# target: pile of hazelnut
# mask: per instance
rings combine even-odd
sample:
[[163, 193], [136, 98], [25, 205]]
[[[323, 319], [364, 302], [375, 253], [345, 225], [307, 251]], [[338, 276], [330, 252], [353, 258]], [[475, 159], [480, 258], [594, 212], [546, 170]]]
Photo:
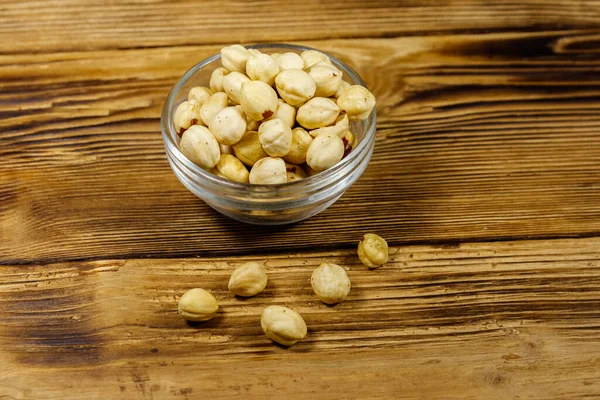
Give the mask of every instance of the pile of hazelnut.
[[[266, 336], [275, 342], [285, 346], [291, 346], [307, 336], [308, 331], [306, 323], [299, 313], [287, 307], [275, 305], [264, 308], [261, 317], [261, 327]], [[339, 303], [346, 299], [351, 289], [351, 282], [344, 267], [332, 263], [323, 263], [314, 270], [310, 279], [313, 292], [323, 303], [331, 305]], [[255, 296], [265, 289], [269, 280], [263, 264], [255, 262], [248, 262], [235, 269], [231, 274], [228, 286], [230, 292], [236, 296], [245, 297]], [[200, 288], [194, 288], [183, 294], [178, 303], [178, 313], [188, 321], [206, 321], [212, 319], [219, 310], [218, 302], [210, 292]], [[370, 269], [375, 269], [380, 267], [388, 261], [389, 251], [387, 242], [380, 236], [370, 233], [363, 236], [358, 245], [357, 253], [361, 262]]]
[[197, 86], [189, 90], [188, 99], [179, 104], [174, 114], [175, 129], [181, 138], [179, 145], [183, 154], [194, 163], [218, 176], [242, 183], [261, 184], [280, 184], [306, 178], [331, 167], [344, 158], [358, 143], [350, 128], [350, 121], [362, 121], [369, 116], [375, 105], [375, 99], [371, 92], [363, 86], [350, 84], [342, 79], [343, 75], [325, 54], [315, 50], [307, 50], [299, 54], [293, 52], [268, 54], [236, 44], [221, 49], [222, 66], [212, 72], [209, 87]]

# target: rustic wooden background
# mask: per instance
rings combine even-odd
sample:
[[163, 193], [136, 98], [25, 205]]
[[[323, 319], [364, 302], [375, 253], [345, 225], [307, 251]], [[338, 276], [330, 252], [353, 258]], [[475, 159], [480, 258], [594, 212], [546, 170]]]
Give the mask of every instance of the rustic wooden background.
[[[561, 0], [263, 1], [1, 1], [0, 6], [0, 399], [152, 399], [249, 398], [524, 399], [600, 399], [600, 1]], [[327, 50], [349, 63], [362, 75], [378, 99], [378, 138], [373, 160], [362, 178], [330, 209], [307, 221], [278, 229], [247, 226], [222, 217], [189, 193], [175, 178], [167, 163], [159, 130], [159, 112], [169, 89], [183, 72], [227, 43], [296, 42]], [[283, 303], [302, 312], [309, 327], [309, 337], [288, 350], [274, 345], [261, 333], [259, 318], [263, 306]], [[308, 280], [311, 272], [324, 259], [348, 266], [354, 288], [345, 304], [327, 308], [313, 297]], [[270, 282], [265, 293], [243, 302], [232, 298], [225, 288], [232, 267], [248, 259], [267, 260]], [[202, 326], [189, 326], [177, 316], [176, 299], [184, 291], [197, 285], [213, 291], [223, 307], [218, 317]], [[365, 232], [378, 232], [392, 244], [390, 263], [377, 271], [365, 271], [355, 256], [356, 243]]]

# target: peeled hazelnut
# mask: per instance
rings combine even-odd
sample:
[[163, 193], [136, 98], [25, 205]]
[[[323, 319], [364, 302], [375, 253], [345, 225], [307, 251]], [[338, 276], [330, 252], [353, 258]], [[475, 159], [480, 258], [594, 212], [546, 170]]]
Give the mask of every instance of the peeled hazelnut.
[[349, 129], [350, 128], [349, 119], [347, 115], [348, 114], [343, 113], [345, 114], [341, 114], [336, 118], [335, 122], [335, 126], [342, 127], [345, 129]]
[[347, 130], [347, 129], [344, 128], [340, 126], [332, 125], [334, 126], [328, 126], [316, 129], [317, 130], [312, 130], [309, 132], [311, 136], [315, 137], [321, 134], [326, 133], [331, 133], [336, 135], [340, 137], [344, 136]]
[[340, 97], [341, 93], [346, 89], [350, 87], [351, 85], [350, 83], [342, 80], [340, 83], [340, 85], [337, 92], [335, 93], [333, 97], [337, 98], [336, 99]]
[[294, 127], [296, 114], [296, 109], [288, 104], [284, 100], [278, 99], [278, 105], [277, 109], [274, 114], [267, 119], [275, 119], [277, 118], [282, 119], [290, 128]]
[[273, 85], [275, 78], [279, 72], [280, 69], [278, 64], [270, 55], [262, 53], [254, 49], [248, 50], [250, 54], [246, 66], [246, 73], [249, 78], [255, 81], [261, 81], [266, 83], [270, 86]]
[[313, 271], [311, 278], [311, 284], [314, 292], [321, 301], [327, 304], [336, 304], [341, 302], [346, 299], [351, 287], [351, 282], [345, 270], [339, 265], [328, 263], [322, 263], [318, 268]]
[[375, 97], [373, 95], [369, 90], [362, 86], [358, 85], [353, 85], [343, 91], [337, 100], [337, 104], [342, 110], [346, 112], [351, 120], [363, 120], [368, 118], [376, 103]]
[[246, 65], [250, 54], [246, 48], [238, 44], [228, 46], [221, 49], [221, 58], [222, 66], [228, 70], [233, 72], [234, 71], [245, 73]]
[[258, 129], [261, 123], [261, 121], [256, 121], [251, 118], [246, 114], [247, 118], [246, 117], [247, 123], [247, 128], [245, 128], [249, 131], [258, 131]]
[[234, 156], [229, 154], [221, 154], [220, 160], [216, 165], [211, 171], [213, 173], [218, 176], [237, 182], [244, 183], [249, 183], [249, 173], [244, 164], [238, 159]]
[[247, 131], [239, 142], [232, 146], [235, 156], [244, 164], [251, 167], [259, 160], [269, 156], [263, 149], [260, 143], [258, 133], [257, 131]]
[[308, 165], [307, 164], [303, 164], [302, 166], [308, 177], [314, 176], [315, 175], [319, 173], [321, 171], [317, 171], [313, 169]]
[[389, 252], [387, 242], [381, 237], [375, 234], [365, 234], [359, 243], [358, 248], [358, 255], [362, 263], [366, 266], [371, 269], [377, 268], [386, 263], [388, 259]]
[[189, 100], [183, 102], [179, 104], [175, 111], [173, 119], [174, 119], [174, 123], [177, 134], [181, 136], [186, 129], [193, 125], [202, 124], [201, 115], [201, 105], [197, 101], [193, 100]]
[[219, 143], [211, 132], [205, 127], [197, 125], [194, 125], [184, 132], [179, 145], [182, 152], [187, 158], [200, 167], [208, 170], [214, 167], [220, 159], [220, 150]]
[[314, 129], [324, 127], [332, 124], [339, 115], [340, 109], [333, 100], [321, 97], [315, 97], [310, 100], [299, 108], [296, 117], [298, 123], [307, 129]]
[[277, 90], [282, 99], [292, 106], [304, 103], [305, 102], [313, 97], [316, 90], [316, 86], [312, 77], [307, 73], [298, 69], [291, 69], [280, 72], [276, 77], [275, 82]]
[[342, 138], [342, 140], [345, 146], [345, 154], [348, 154], [350, 150], [351, 150], [356, 147], [357, 143], [358, 144], [357, 140], [355, 136], [350, 130], [346, 130], [344, 135]]
[[323, 53], [316, 50], [306, 50], [301, 53], [301, 57], [304, 62], [304, 69], [308, 69], [315, 64], [319, 62], [324, 62], [331, 63], [330, 58]]
[[242, 111], [237, 107], [225, 107], [218, 112], [212, 119], [209, 125], [209, 129], [213, 134], [220, 144], [232, 145], [238, 142], [242, 137], [246, 131], [246, 118]]
[[273, 119], [264, 122], [260, 125], [258, 133], [260, 142], [265, 152], [272, 157], [279, 157], [284, 156], [289, 153], [292, 143], [292, 132], [289, 126], [282, 119]]
[[228, 102], [228, 97], [225, 93], [221, 92], [217, 92], [208, 98], [200, 108], [200, 114], [203, 121], [205, 125], [209, 125], [215, 115], [221, 110], [227, 106]]
[[233, 156], [233, 149], [231, 145], [227, 145], [221, 144], [220, 145], [221, 154], [232, 154]]
[[223, 79], [225, 75], [229, 74], [230, 71], [222, 67], [218, 67], [212, 72], [209, 84], [210, 87], [213, 92], [224, 92], [223, 85]]
[[300, 314], [286, 307], [280, 306], [268, 306], [263, 312], [261, 318], [261, 326], [264, 333], [272, 340], [285, 346], [291, 346], [307, 336], [307, 326]]
[[305, 172], [300, 165], [293, 164], [289, 163], [286, 162], [287, 180], [287, 182], [291, 182], [301, 180], [306, 178], [307, 176]]
[[279, 53], [275, 52], [277, 53], [272, 53], [270, 54], [272, 58], [276, 61], [277, 61], [277, 60], [282, 54], [283, 53]]
[[331, 167], [337, 163], [343, 158], [344, 152], [344, 145], [342, 139], [335, 134], [329, 133], [325, 133], [315, 137], [308, 149], [306, 159], [307, 164], [316, 171], [322, 171]]
[[251, 297], [261, 292], [266, 287], [268, 279], [264, 268], [262, 264], [255, 262], [248, 262], [235, 269], [231, 275], [228, 286], [229, 290], [235, 295], [245, 297]]
[[272, 116], [276, 111], [278, 107], [278, 99], [277, 94], [273, 88], [266, 83], [261, 81], [247, 81], [242, 83], [240, 103], [246, 114], [252, 119], [256, 121], [261, 121]]
[[188, 100], [193, 100], [197, 101], [200, 105], [204, 103], [213, 93], [209, 88], [201, 86], [197, 86], [192, 88], [191, 88], [188, 93]]
[[182, 295], [178, 303], [178, 313], [184, 318], [189, 321], [207, 321], [214, 317], [219, 308], [216, 300], [213, 295], [204, 289], [194, 288]]
[[287, 173], [285, 163], [281, 158], [266, 157], [259, 160], [255, 163], [250, 172], [249, 181], [252, 184], [265, 184], [269, 185], [287, 183]]
[[302, 128], [296, 128], [292, 130], [292, 143], [290, 151], [282, 158], [287, 162], [294, 164], [303, 164], [306, 160], [306, 154], [310, 145], [313, 140], [312, 136], [305, 130]]
[[310, 131], [311, 136], [315, 137], [323, 133], [333, 133], [343, 138], [346, 134], [349, 128], [349, 120], [347, 115], [343, 114], [338, 116], [335, 121], [334, 125], [328, 126], [314, 130]]
[[315, 97], [327, 97], [335, 95], [339, 88], [342, 80], [342, 72], [337, 69], [336, 67], [329, 63], [324, 62], [320, 62], [309, 68], [308, 72], [315, 82], [316, 86]]
[[281, 54], [276, 57], [272, 54], [271, 56], [273, 57], [279, 66], [281, 71], [291, 69], [300, 69], [300, 70], [304, 69], [304, 62], [302, 58], [297, 53], [289, 52]]
[[232, 72], [223, 78], [223, 88], [225, 92], [234, 103], [240, 104], [241, 100], [241, 96], [242, 84], [245, 82], [249, 82], [250, 80], [247, 76], [242, 73], [238, 72]]

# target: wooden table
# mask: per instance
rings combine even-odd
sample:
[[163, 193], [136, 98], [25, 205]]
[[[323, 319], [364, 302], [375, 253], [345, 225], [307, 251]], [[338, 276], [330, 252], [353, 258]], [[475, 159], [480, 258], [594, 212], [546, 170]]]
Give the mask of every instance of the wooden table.
[[[0, 399], [228, 399], [232, 398], [313, 399], [600, 399], [600, 2], [571, 0], [427, 1], [302, 1], [298, 2], [140, 1], [133, 2], [21, 1], [0, 4]], [[307, 44], [333, 53], [355, 67], [378, 98], [378, 136], [374, 157], [365, 174], [335, 205], [318, 216], [292, 226], [267, 228], [244, 225], [217, 214], [181, 185], [168, 167], [159, 130], [159, 111], [170, 88], [187, 69], [228, 43], [274, 41]], [[264, 306], [284, 304], [301, 311], [309, 327], [308, 337], [289, 350], [272, 344], [261, 331], [259, 319]], [[353, 288], [347, 301], [332, 308], [319, 303], [310, 289], [309, 274], [322, 260], [348, 266]], [[266, 260], [270, 281], [266, 292], [242, 302], [229, 295], [226, 284], [232, 268], [247, 260]], [[200, 326], [188, 326], [177, 314], [177, 297], [192, 286], [212, 290], [222, 306], [217, 318]], [[391, 261], [379, 270], [367, 271], [356, 258], [356, 243], [366, 232], [377, 232], [390, 242]]]

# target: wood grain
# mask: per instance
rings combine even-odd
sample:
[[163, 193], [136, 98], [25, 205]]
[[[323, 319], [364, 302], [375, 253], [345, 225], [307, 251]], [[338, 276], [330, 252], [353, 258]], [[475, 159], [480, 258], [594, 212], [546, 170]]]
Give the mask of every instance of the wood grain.
[[249, 253], [266, 248], [277, 251], [354, 246], [364, 232], [377, 231], [393, 244], [593, 236], [600, 232], [600, 65], [598, 31], [531, 32], [382, 39], [329, 40], [303, 43], [329, 51], [348, 61], [364, 77], [378, 99], [378, 137], [374, 157], [365, 174], [333, 207], [308, 221], [276, 230], [248, 226], [223, 218], [192, 195], [176, 180], [166, 161], [159, 131], [159, 112], [167, 92], [183, 72], [199, 60], [219, 50], [219, 45], [0, 56], [0, 260], [10, 264], [82, 259], [158, 257]]
[[200, 3], [192, 0], [174, 2], [161, 0], [115, 1], [99, 1], [55, 0], [49, 1], [25, 0], [14, 2], [5, 0], [0, 3], [0, 38], [4, 38], [1, 50], [4, 54], [47, 52], [212, 44], [217, 43], [311, 40], [339, 38], [390, 37], [405, 35], [424, 35], [472, 32], [598, 28], [600, 17], [600, 3], [596, 0], [541, 0], [518, 1], [513, 0], [479, 1], [382, 0], [372, 1], [310, 0], [298, 2], [260, 1], [223, 1], [205, 0]]
[[[392, 248], [390, 262], [378, 270], [365, 270], [352, 250], [344, 251], [200, 259], [114, 260], [0, 267], [0, 398], [88, 399], [230, 398], [236, 395], [253, 398], [324, 398], [467, 399], [582, 399], [600, 396], [600, 238], [463, 244], [455, 246], [409, 246]], [[302, 312], [310, 331], [307, 338], [288, 350], [271, 343], [261, 331], [259, 320], [263, 307], [281, 303]], [[324, 306], [313, 295], [308, 281], [312, 270], [323, 260], [346, 266], [353, 285], [348, 300], [334, 307]], [[237, 300], [226, 291], [230, 271], [242, 261], [267, 259], [269, 285], [257, 298]], [[218, 316], [204, 324], [189, 326], [177, 315], [176, 300], [185, 290], [199, 286], [213, 291], [221, 306]]]

